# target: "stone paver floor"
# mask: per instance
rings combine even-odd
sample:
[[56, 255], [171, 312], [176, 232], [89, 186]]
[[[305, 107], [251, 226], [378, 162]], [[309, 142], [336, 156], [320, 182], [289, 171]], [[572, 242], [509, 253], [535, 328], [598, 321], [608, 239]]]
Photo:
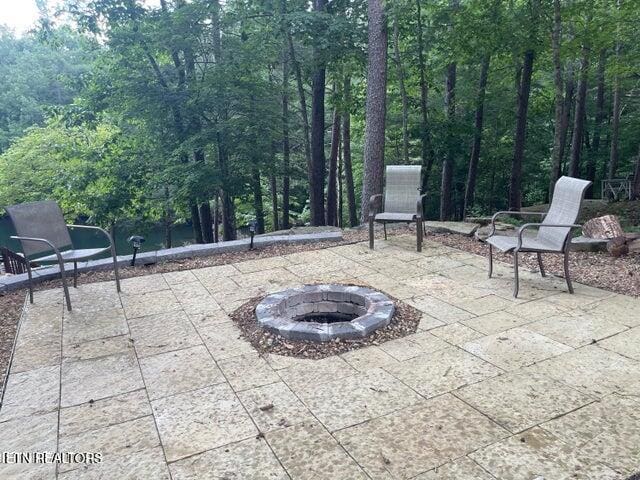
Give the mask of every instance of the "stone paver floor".
[[[117, 295], [113, 283], [85, 284], [72, 292], [74, 312], [65, 312], [60, 290], [36, 292], [36, 302], [25, 309], [0, 414], [0, 452], [100, 452], [103, 462], [87, 465], [74, 463], [17, 465], [0, 463], [0, 479], [65, 479], [88, 478], [123, 479], [470, 479], [623, 479], [640, 470], [640, 301], [578, 284], [574, 296], [567, 295], [562, 279], [541, 277], [533, 272], [522, 273], [520, 300], [511, 298], [511, 268], [499, 263], [495, 279], [487, 280], [485, 259], [427, 241], [423, 253], [415, 253], [412, 237], [395, 237], [370, 251], [364, 243], [177, 273], [160, 274], [123, 280], [123, 293]], [[417, 334], [372, 347], [316, 361], [271, 355], [259, 356], [227, 316], [251, 297], [311, 282], [362, 282], [405, 301], [424, 312]]]

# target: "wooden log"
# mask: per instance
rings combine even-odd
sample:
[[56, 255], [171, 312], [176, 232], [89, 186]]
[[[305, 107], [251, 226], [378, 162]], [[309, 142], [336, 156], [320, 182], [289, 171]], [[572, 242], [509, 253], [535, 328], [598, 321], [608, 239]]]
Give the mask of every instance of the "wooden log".
[[617, 217], [613, 215], [606, 215], [604, 216], [592, 219], [585, 223], [582, 229], [584, 236], [589, 238], [604, 239], [611, 239], [619, 237], [624, 237], [624, 233]]
[[607, 249], [610, 254], [615, 257], [619, 257], [625, 255], [629, 253], [629, 248], [627, 244], [627, 240], [624, 236], [620, 236], [610, 240], [607, 245]]

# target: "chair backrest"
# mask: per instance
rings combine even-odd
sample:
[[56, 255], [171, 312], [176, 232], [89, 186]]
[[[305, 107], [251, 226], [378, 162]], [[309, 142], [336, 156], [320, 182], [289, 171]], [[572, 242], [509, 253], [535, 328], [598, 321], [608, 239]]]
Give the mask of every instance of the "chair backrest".
[[[553, 197], [549, 210], [542, 224], [562, 224], [564, 225], [575, 224], [578, 218], [585, 193], [592, 182], [571, 177], [563, 176], [556, 182], [554, 190]], [[537, 238], [547, 244], [551, 245], [553, 249], [562, 250], [565, 242], [570, 232], [570, 228], [551, 228], [539, 227]]]
[[386, 167], [386, 179], [384, 203], [384, 211], [390, 213], [416, 213], [417, 200], [420, 194], [421, 180], [421, 166], [401, 166], [395, 165]]
[[[61, 209], [55, 201], [39, 201], [4, 207], [8, 214], [14, 226], [17, 236], [43, 238], [49, 241], [59, 249], [73, 245]], [[27, 257], [33, 255], [52, 250], [48, 245], [40, 242], [21, 241], [23, 252]]]

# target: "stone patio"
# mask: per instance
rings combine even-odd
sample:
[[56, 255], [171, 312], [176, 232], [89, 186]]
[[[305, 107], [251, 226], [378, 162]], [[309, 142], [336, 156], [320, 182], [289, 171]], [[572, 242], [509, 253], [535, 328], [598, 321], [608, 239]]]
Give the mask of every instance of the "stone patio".
[[[217, 479], [547, 479], [623, 479], [640, 469], [640, 301], [578, 284], [575, 296], [566, 294], [563, 279], [541, 278], [533, 272], [522, 273], [520, 299], [511, 298], [511, 270], [507, 265], [496, 264], [497, 278], [487, 280], [485, 259], [427, 241], [421, 254], [415, 253], [413, 237], [394, 237], [370, 251], [364, 243], [202, 269], [127, 279], [119, 296], [112, 283], [85, 284], [72, 292], [73, 313], [64, 311], [60, 289], [37, 292], [35, 305], [26, 305], [0, 415], [0, 451], [101, 452], [101, 464], [0, 464], [0, 478]], [[241, 336], [227, 315], [252, 297], [310, 283], [363, 283], [407, 302], [425, 313], [416, 334], [345, 354], [314, 361], [273, 355], [261, 356]]]

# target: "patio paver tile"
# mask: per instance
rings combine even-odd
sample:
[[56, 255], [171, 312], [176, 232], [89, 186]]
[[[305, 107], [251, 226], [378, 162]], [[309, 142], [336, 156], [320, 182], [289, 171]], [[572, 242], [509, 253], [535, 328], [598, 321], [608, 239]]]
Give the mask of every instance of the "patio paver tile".
[[637, 473], [640, 468], [640, 431], [637, 427], [640, 423], [640, 401], [636, 398], [613, 394], [561, 417], [542, 424], [543, 428], [568, 444], [573, 446], [574, 450], [619, 470], [624, 470], [625, 476]]
[[341, 358], [358, 371], [363, 372], [380, 367], [397, 364], [399, 362], [394, 357], [390, 355], [378, 346], [371, 346], [354, 350], [341, 354]]
[[575, 348], [598, 341], [627, 329], [628, 328], [609, 319], [605, 319], [587, 314], [577, 314], [573, 311], [566, 315], [549, 317], [527, 325], [527, 329], [541, 334], [547, 337]]
[[151, 409], [147, 394], [144, 389], [134, 391], [100, 400], [71, 407], [60, 409], [60, 436], [76, 435], [87, 431], [97, 429], [151, 415]]
[[340, 442], [373, 479], [386, 478], [408, 479], [434, 468], [507, 436], [508, 432], [455, 397], [447, 394], [436, 397], [400, 411], [339, 431], [335, 435]]
[[132, 338], [134, 342], [135, 349], [139, 357], [143, 357], [172, 351], [202, 344], [202, 340], [186, 314], [182, 311], [170, 311], [168, 312], [129, 320]]
[[71, 312], [65, 312], [64, 317], [63, 343], [66, 345], [77, 343], [82, 343], [117, 336], [125, 335], [129, 333], [127, 323], [123, 312], [120, 306], [104, 309], [98, 311], [84, 312], [78, 311], [74, 303], [74, 310]]
[[454, 393], [458, 397], [513, 433], [519, 432], [571, 411], [594, 401], [593, 397], [584, 394], [544, 375], [526, 368], [515, 372], [512, 372], [478, 383], [464, 387]]
[[539, 363], [532, 368], [583, 392], [600, 398], [614, 392], [632, 395], [640, 395], [640, 365], [637, 361], [626, 358], [616, 353], [597, 346], [586, 346]]
[[566, 444], [539, 427], [535, 427], [519, 435], [516, 435], [484, 448], [468, 455], [498, 479], [530, 479], [539, 478], [565, 480], [573, 479], [580, 480], [612, 480], [621, 478], [617, 473], [605, 466], [594, 462], [585, 455], [576, 454]]
[[[0, 424], [0, 447], [3, 452], [55, 452], [57, 447], [58, 412], [52, 412], [42, 415], [34, 415], [23, 418], [19, 418]], [[0, 462], [0, 478], [13, 479], [48, 479], [55, 478], [56, 465], [52, 463], [42, 464], [28, 464], [6, 463]]]
[[297, 394], [323, 425], [331, 432], [360, 423], [373, 418], [384, 415], [419, 402], [422, 398], [382, 369], [373, 369], [366, 372], [318, 385], [312, 385], [298, 391]]
[[229, 322], [210, 325], [198, 326], [198, 332], [204, 341], [207, 348], [215, 360], [218, 361], [236, 356], [254, 352], [253, 347], [241, 337], [241, 333], [234, 323], [230, 321]]
[[251, 416], [261, 432], [266, 432], [295, 425], [313, 420], [313, 416], [309, 410], [289, 388], [285, 383], [279, 382], [246, 390], [238, 393], [239, 398]]
[[123, 353], [100, 358], [64, 363], [62, 369], [61, 406], [66, 407], [76, 405], [137, 390], [144, 387], [137, 360], [132, 353]]
[[169, 289], [165, 290], [153, 291], [145, 293], [135, 294], [121, 297], [126, 317], [130, 320], [139, 317], [165, 313], [171, 311], [180, 310], [181, 306], [173, 292]]
[[266, 433], [266, 439], [280, 461], [292, 478], [298, 480], [334, 479], [349, 480], [364, 480], [368, 478], [363, 471], [330, 434], [318, 422], [313, 421]]
[[640, 326], [639, 326], [611, 337], [599, 342], [599, 345], [607, 349], [630, 358], [640, 361]]
[[399, 361], [404, 361], [426, 353], [429, 353], [444, 349], [450, 346], [449, 344], [438, 337], [427, 331], [419, 331], [421, 332], [385, 342], [379, 345], [381, 349]]
[[433, 470], [417, 476], [412, 480], [494, 480], [496, 479], [469, 457], [463, 457], [450, 463], [445, 464], [438, 467]]
[[487, 335], [498, 333], [517, 327], [525, 325], [534, 321], [526, 316], [519, 316], [513, 313], [506, 311], [499, 311], [465, 320], [461, 322], [463, 324]]
[[469, 341], [474, 340], [483, 336], [483, 334], [461, 323], [455, 323], [432, 329], [430, 333], [453, 345], [458, 345], [463, 344]]
[[[20, 373], [11, 374], [8, 379], [0, 413], [0, 422], [4, 422], [21, 417], [29, 417], [57, 410], [59, 400], [60, 366], [48, 366]], [[0, 424], [0, 431], [4, 427]]]
[[62, 362], [71, 362], [90, 359], [122, 353], [133, 352], [134, 348], [134, 343], [129, 335], [119, 335], [121, 336], [110, 337], [86, 342], [67, 344], [63, 345], [63, 351]]
[[272, 383], [278, 382], [280, 378], [274, 370], [270, 366], [266, 360], [257, 353], [249, 353], [225, 359], [219, 361], [219, 366], [227, 380], [236, 391], [240, 391]]
[[255, 426], [228, 384], [223, 383], [201, 389], [159, 399], [152, 401], [152, 408], [168, 461], [173, 461], [224, 445], [246, 439], [257, 434]]
[[247, 479], [256, 480], [289, 480], [289, 477], [276, 458], [264, 440], [251, 438], [234, 444], [221, 447], [170, 464], [170, 469], [173, 480], [243, 480]]
[[316, 386], [327, 382], [356, 374], [358, 372], [339, 356], [329, 357], [319, 360], [304, 360], [286, 369], [278, 370], [278, 374], [287, 385], [295, 392], [308, 386]]
[[465, 385], [478, 382], [498, 375], [503, 372], [498, 368], [456, 347], [449, 347], [433, 353], [425, 354], [389, 367], [384, 367], [387, 371], [420, 394], [427, 398], [433, 397], [459, 388]]
[[191, 390], [196, 390], [211, 385], [224, 382], [225, 378], [207, 350], [203, 345], [164, 353], [140, 359], [140, 365], [148, 394], [151, 400]]
[[454, 323], [474, 317], [475, 315], [429, 295], [427, 295], [414, 297], [413, 299], [407, 301], [407, 303], [421, 311], [447, 324]]
[[572, 348], [531, 331], [518, 327], [507, 331], [487, 336], [465, 343], [462, 347], [467, 351], [505, 370], [514, 370], [572, 350]]

